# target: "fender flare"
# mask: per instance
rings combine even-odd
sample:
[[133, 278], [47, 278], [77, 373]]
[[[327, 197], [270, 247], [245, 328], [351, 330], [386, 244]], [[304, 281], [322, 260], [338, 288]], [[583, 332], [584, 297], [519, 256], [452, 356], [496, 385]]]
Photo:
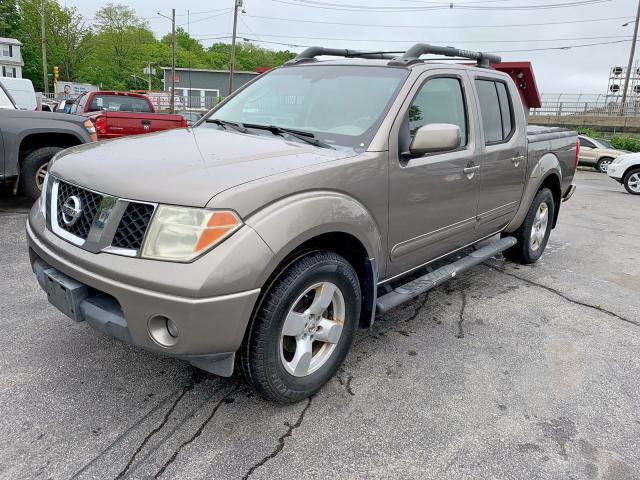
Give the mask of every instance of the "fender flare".
[[[540, 188], [551, 177], [555, 177], [560, 188], [562, 188], [562, 170], [560, 162], [555, 154], [548, 152], [542, 156], [533, 168], [526, 182], [519, 208], [514, 217], [504, 230], [505, 233], [511, 233], [517, 230], [523, 223], [531, 204]], [[560, 202], [557, 203], [555, 211], [554, 228], [560, 209]], [[561, 191], [557, 197], [561, 199]]]

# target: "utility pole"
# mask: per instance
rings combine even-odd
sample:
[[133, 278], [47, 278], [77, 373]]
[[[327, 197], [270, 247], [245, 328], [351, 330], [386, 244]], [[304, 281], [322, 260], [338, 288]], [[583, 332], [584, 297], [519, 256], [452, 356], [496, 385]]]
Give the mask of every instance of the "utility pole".
[[175, 77], [176, 55], [176, 30], [175, 13], [175, 9], [172, 9], [172, 68], [171, 73], [172, 77], [171, 80], [171, 102], [170, 113], [173, 114], [175, 113]]
[[621, 111], [620, 115], [624, 115], [624, 109], [627, 98], [631, 72], [633, 67], [633, 63], [635, 55], [635, 50], [637, 41], [640, 19], [640, 0], [639, 0], [635, 22], [634, 31], [629, 60], [628, 66], [627, 68], [625, 81], [622, 99]]
[[45, 96], [49, 94], [48, 73], [46, 44], [45, 17], [45, 0], [41, 0], [41, 9], [40, 13], [41, 21], [41, 38], [42, 60], [43, 73], [44, 91]]
[[237, 28], [238, 10], [242, 5], [242, 0], [234, 0], [234, 14], [233, 29], [232, 38], [231, 55], [230, 66], [229, 83], [228, 94], [230, 95], [233, 91], [233, 79], [235, 67], [236, 55], [236, 44]]
[[148, 92], [151, 92], [152, 88], [152, 73], [151, 68], [152, 62], [149, 61], [148, 64]]

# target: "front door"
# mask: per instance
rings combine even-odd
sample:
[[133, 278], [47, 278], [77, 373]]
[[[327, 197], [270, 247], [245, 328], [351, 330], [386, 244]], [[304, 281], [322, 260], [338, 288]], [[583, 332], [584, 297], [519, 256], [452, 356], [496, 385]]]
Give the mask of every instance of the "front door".
[[[474, 162], [480, 153], [478, 130], [476, 126], [476, 110], [469, 78], [459, 70], [431, 70], [423, 75], [413, 88], [392, 129], [389, 144], [390, 160], [389, 215], [389, 265], [387, 275], [392, 276], [405, 272], [472, 242], [475, 237], [476, 212], [478, 200], [479, 178], [477, 166]], [[402, 152], [408, 151], [412, 137], [418, 128], [429, 123], [445, 123], [459, 125], [461, 132], [461, 146], [453, 151], [413, 157], [402, 156]]]
[[478, 208], [478, 234], [482, 237], [493, 234], [505, 227], [515, 215], [521, 201], [527, 167], [526, 146], [526, 122], [522, 108], [516, 113], [512, 99], [519, 95], [512, 83], [505, 82], [502, 78], [476, 77], [475, 82], [481, 121], [483, 126], [483, 151], [480, 174], [481, 183]]

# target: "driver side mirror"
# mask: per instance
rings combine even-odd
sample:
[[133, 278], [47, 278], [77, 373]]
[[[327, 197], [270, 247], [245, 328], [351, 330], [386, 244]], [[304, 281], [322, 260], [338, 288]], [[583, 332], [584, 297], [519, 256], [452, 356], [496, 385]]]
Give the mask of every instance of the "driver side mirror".
[[442, 152], [455, 150], [461, 146], [461, 131], [459, 126], [451, 124], [440, 124], [435, 123], [422, 126], [416, 132], [410, 146], [410, 153], [413, 155], [420, 155], [430, 153]]

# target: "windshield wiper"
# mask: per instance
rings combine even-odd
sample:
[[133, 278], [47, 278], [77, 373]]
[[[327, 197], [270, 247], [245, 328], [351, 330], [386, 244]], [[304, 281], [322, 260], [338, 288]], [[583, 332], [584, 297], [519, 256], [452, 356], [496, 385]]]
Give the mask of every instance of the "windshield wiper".
[[238, 122], [233, 122], [217, 119], [206, 119], [205, 122], [208, 123], [213, 123], [222, 127], [225, 129], [229, 126], [242, 133], [246, 133], [248, 128], [245, 128], [243, 124]]
[[246, 124], [243, 124], [244, 127], [270, 131], [272, 134], [281, 136], [288, 135], [305, 142], [321, 148], [335, 149], [334, 147], [318, 139], [316, 139], [313, 133], [304, 131], [280, 127], [272, 125]]

